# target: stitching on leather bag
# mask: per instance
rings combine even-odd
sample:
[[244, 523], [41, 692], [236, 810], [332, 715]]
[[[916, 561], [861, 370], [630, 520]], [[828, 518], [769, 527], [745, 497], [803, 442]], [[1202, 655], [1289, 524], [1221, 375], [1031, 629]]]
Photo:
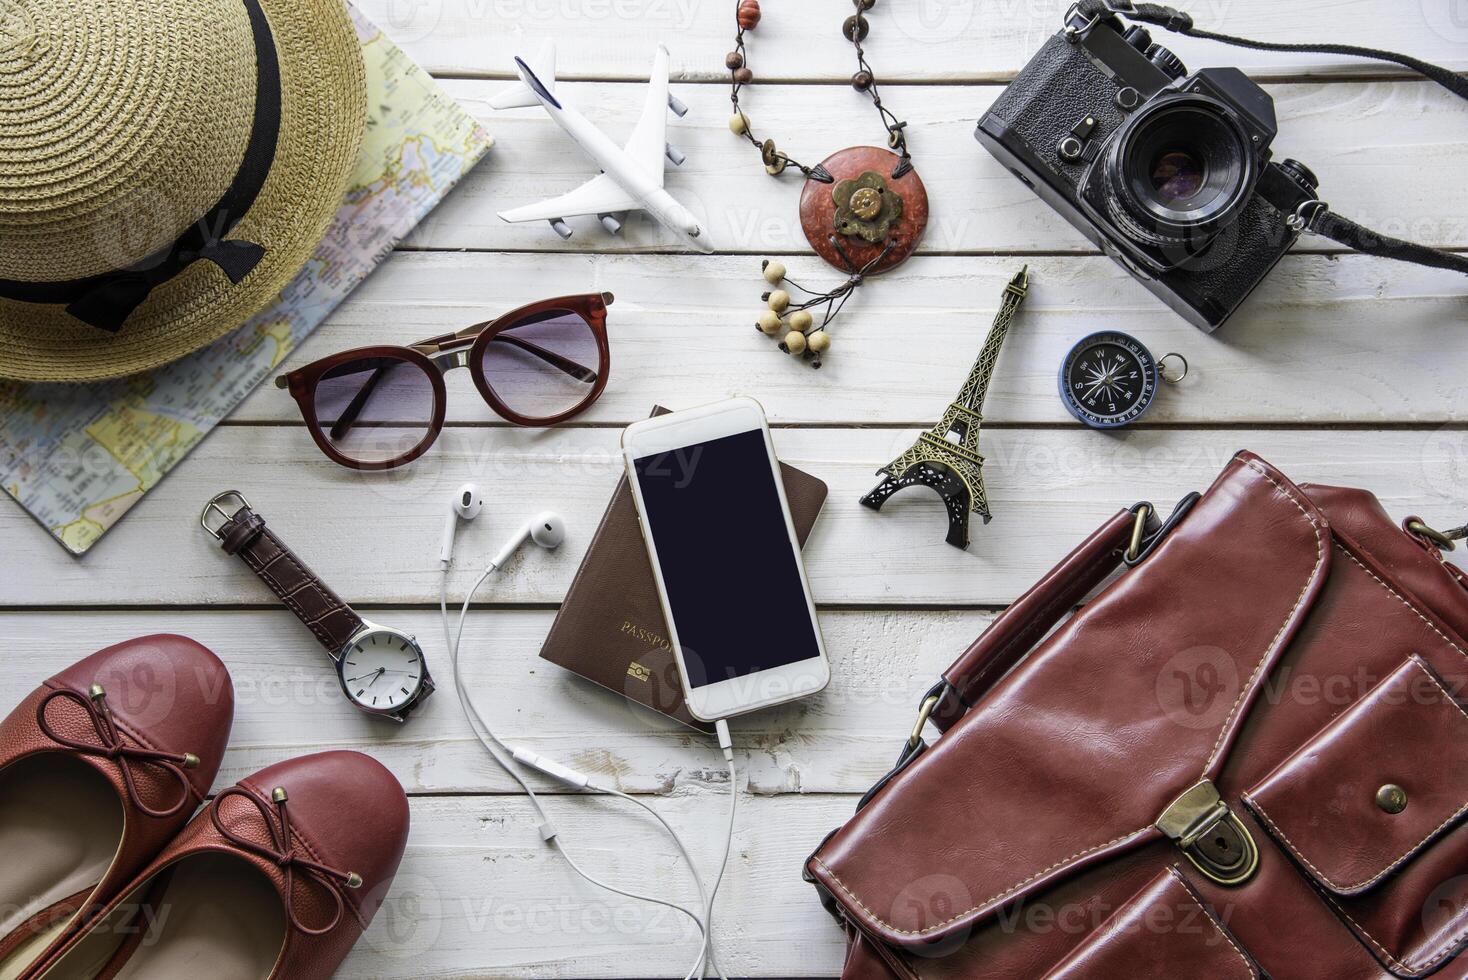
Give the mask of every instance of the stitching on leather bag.
[[1142, 834], [1151, 828], [1151, 824], [1115, 839], [1078, 852], [1047, 867], [940, 923], [918, 930], [901, 929], [881, 917], [863, 902], [819, 856], [811, 858], [850, 899], [874, 921], [892, 932], [903, 935], [919, 936], [940, 930], [964, 917], [1008, 896], [1030, 882], [1035, 880], [1054, 870], [1085, 856], [1114, 845], [1125, 842]]
[[[1244, 799], [1285, 844], [1289, 851], [1323, 881], [1337, 891], [1354, 891], [1369, 887], [1395, 870], [1441, 831], [1468, 810], [1468, 801], [1420, 840], [1370, 878], [1354, 884], [1341, 885], [1311, 863], [1265, 810], [1255, 797], [1249, 794], [1243, 794]], [[1409, 661], [1434, 683], [1452, 705], [1468, 720], [1468, 714], [1456, 702], [1433, 674], [1415, 656]]]
[[[1388, 963], [1405, 971], [1425, 971], [1451, 955], [1453, 951], [1464, 939], [1468, 939], [1468, 929], [1448, 940], [1428, 959], [1415, 968], [1401, 961], [1348, 913], [1330, 893], [1320, 892], [1337, 912], [1359, 932], [1361, 936], [1385, 958]], [[1385, 590], [1405, 605], [1437, 635], [1446, 643], [1466, 658], [1468, 654], [1400, 593], [1377, 575], [1353, 554], [1336, 542], [1336, 548]]]
[[1197, 907], [1218, 933], [1233, 950], [1245, 968], [1245, 975], [1252, 978], [1259, 976], [1253, 963], [1221, 923], [1198, 898], [1193, 889], [1176, 869], [1172, 868], [1168, 870], [1171, 876], [1181, 884], [1186, 895]]
[[1278, 631], [1263, 652], [1248, 680], [1241, 688], [1239, 695], [1219, 731], [1218, 737], [1203, 768], [1202, 778], [1207, 778], [1245, 698], [1254, 688], [1256, 681], [1269, 659], [1270, 652], [1274, 650], [1305, 600], [1315, 576], [1324, 560], [1325, 553], [1321, 540], [1321, 527], [1315, 518], [1293, 493], [1269, 475], [1267, 471], [1254, 460], [1248, 460], [1245, 465], [1259, 474], [1295, 505], [1315, 531], [1315, 543], [1317, 550], [1316, 562], [1295, 602]]
[[1337, 543], [1337, 548], [1383, 588], [1411, 611], [1434, 633], [1461, 655], [1468, 659], [1468, 653], [1440, 629], [1408, 600], [1377, 575], [1353, 554]]

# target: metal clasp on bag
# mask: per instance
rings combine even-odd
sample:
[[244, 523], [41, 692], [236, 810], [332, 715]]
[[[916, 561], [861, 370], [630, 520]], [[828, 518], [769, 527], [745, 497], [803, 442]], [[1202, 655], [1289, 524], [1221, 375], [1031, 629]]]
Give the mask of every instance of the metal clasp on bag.
[[1176, 799], [1155, 822], [1155, 826], [1176, 843], [1196, 868], [1212, 881], [1225, 886], [1239, 885], [1250, 879], [1259, 867], [1259, 852], [1250, 832], [1223, 800], [1211, 781], [1204, 779]]
[[1455, 551], [1457, 541], [1468, 538], [1468, 525], [1444, 531], [1437, 530], [1416, 519], [1409, 521], [1406, 527], [1409, 532], [1426, 539], [1443, 551]]
[[1157, 512], [1150, 502], [1139, 502], [1130, 509], [1135, 518], [1128, 546], [1121, 557], [1128, 568], [1134, 567], [1146, 559], [1176, 526], [1182, 521], [1201, 498], [1201, 493], [1194, 491], [1181, 499], [1170, 516], [1151, 534], [1147, 533], [1148, 523]]
[[906, 747], [907, 754], [913, 752], [922, 740], [922, 732], [942, 697], [942, 691], [936, 691], [928, 694], [923, 701]]
[[[250, 504], [239, 491], [231, 490], [219, 494], [210, 500], [202, 512], [200, 520], [201, 526], [217, 540], [222, 540], [221, 529], [242, 510], [249, 509]], [[229, 500], [237, 500], [240, 506], [236, 507], [233, 511], [227, 511], [220, 503]], [[209, 520], [211, 512], [218, 514], [223, 519], [217, 527], [211, 527]]]

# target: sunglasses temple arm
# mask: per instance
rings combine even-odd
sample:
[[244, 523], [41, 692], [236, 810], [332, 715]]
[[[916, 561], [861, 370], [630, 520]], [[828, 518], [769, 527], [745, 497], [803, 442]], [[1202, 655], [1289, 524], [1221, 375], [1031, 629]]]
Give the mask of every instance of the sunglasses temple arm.
[[539, 358], [570, 376], [584, 382], [591, 383], [597, 379], [597, 373], [573, 360], [526, 340], [502, 332], [491, 338], [491, 343], [502, 342], [519, 348]]
[[354, 424], [384, 374], [384, 369], [377, 368], [362, 386], [330, 429], [330, 437], [334, 440], [339, 440]]

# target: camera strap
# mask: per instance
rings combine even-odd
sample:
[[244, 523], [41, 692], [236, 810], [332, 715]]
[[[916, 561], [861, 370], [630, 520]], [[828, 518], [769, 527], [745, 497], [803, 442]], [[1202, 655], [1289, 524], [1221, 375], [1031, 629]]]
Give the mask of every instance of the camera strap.
[[[1370, 59], [1396, 64], [1432, 80], [1459, 97], [1468, 100], [1468, 78], [1445, 68], [1408, 55], [1373, 48], [1338, 44], [1295, 44], [1257, 41], [1198, 28], [1189, 14], [1160, 4], [1132, 2], [1128, 0], [1076, 0], [1074, 11], [1096, 22], [1117, 14], [1183, 35], [1261, 51], [1332, 54]], [[1296, 191], [1293, 212], [1286, 218], [1291, 228], [1320, 235], [1361, 253], [1468, 274], [1468, 257], [1378, 233], [1333, 212], [1326, 203]]]

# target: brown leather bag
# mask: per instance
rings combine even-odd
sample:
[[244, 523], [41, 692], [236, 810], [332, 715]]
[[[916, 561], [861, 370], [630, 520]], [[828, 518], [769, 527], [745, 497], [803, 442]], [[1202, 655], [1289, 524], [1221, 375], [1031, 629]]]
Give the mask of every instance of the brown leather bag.
[[[845, 980], [912, 978], [1355, 978], [1468, 976], [1468, 871], [1468, 717], [1459, 701], [1468, 670], [1468, 576], [1442, 559], [1419, 523], [1397, 527], [1372, 494], [1355, 489], [1295, 484], [1256, 456], [1242, 452], [1206, 493], [1190, 497], [1163, 523], [1144, 505], [1117, 514], [994, 622], [933, 689], [898, 765], [809, 859], [805, 872], [852, 939]], [[1068, 620], [1075, 605], [1119, 569], [1117, 578]], [[942, 734], [929, 745], [920, 736], [929, 717]]]

